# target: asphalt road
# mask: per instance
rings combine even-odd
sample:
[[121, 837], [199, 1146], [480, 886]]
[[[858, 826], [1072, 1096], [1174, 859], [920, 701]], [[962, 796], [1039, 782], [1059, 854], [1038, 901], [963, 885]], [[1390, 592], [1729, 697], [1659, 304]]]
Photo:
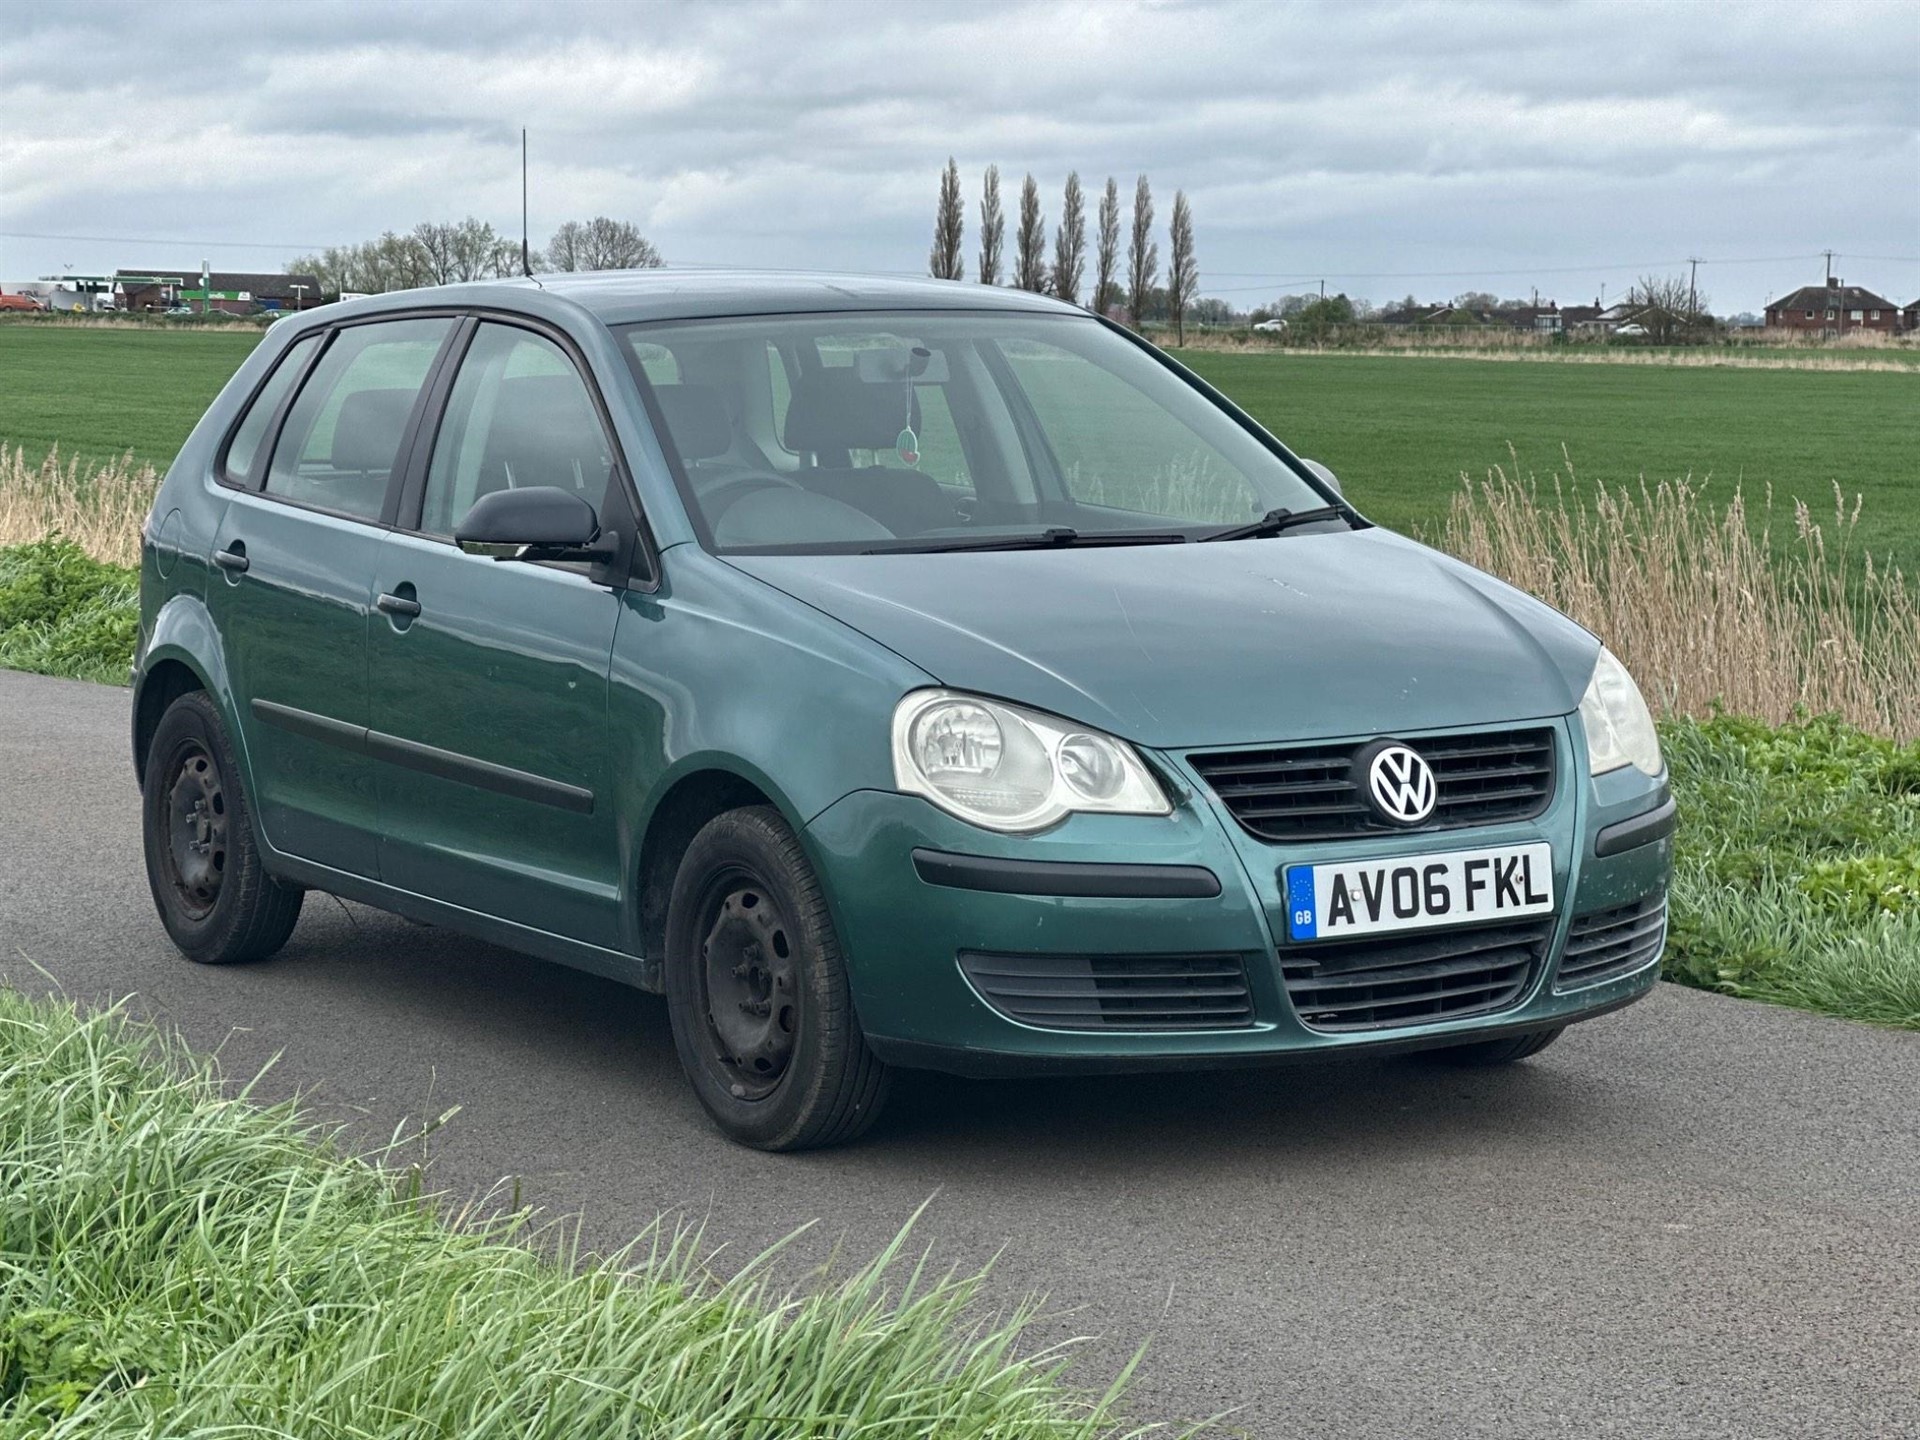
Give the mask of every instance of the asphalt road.
[[1538, 1060], [1504, 1073], [1441, 1072], [1407, 1060], [1197, 1076], [1035, 1083], [911, 1077], [873, 1137], [849, 1150], [783, 1159], [736, 1149], [711, 1132], [676, 1072], [661, 1001], [599, 980], [314, 895], [289, 949], [256, 968], [197, 969], [169, 949], [143, 885], [122, 691], [0, 673], [0, 976], [27, 990], [47, 987], [29, 959], [78, 999], [133, 996], [244, 1075], [278, 1052], [266, 1094], [302, 1092], [376, 1141], [406, 1118], [463, 1107], [434, 1143], [436, 1183], [463, 1196], [516, 1176], [533, 1202], [582, 1215], [592, 1243], [615, 1245], [666, 1210], [705, 1220], [709, 1238], [742, 1258], [809, 1219], [822, 1222], [797, 1255], [869, 1255], [930, 1195], [923, 1231], [943, 1259], [972, 1267], [998, 1255], [996, 1298], [1043, 1290], [1070, 1312], [1047, 1333], [1096, 1335], [1080, 1363], [1091, 1384], [1151, 1342], [1134, 1406], [1151, 1419], [1237, 1411], [1237, 1425], [1257, 1436], [1842, 1437], [1920, 1434], [1920, 1038], [1662, 987], [1648, 1002], [1575, 1030]]

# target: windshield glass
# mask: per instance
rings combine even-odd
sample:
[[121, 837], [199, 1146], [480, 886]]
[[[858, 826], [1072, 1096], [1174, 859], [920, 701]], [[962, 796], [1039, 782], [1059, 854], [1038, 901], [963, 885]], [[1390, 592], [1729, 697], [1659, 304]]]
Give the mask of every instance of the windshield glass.
[[1326, 500], [1272, 450], [1151, 355], [1089, 318], [984, 312], [906, 314], [865, 312], [651, 323], [626, 327], [620, 333], [705, 544], [720, 552], [805, 553], [989, 548], [998, 543], [1116, 543], [1186, 539], [1258, 519], [1276, 509], [1317, 510]]

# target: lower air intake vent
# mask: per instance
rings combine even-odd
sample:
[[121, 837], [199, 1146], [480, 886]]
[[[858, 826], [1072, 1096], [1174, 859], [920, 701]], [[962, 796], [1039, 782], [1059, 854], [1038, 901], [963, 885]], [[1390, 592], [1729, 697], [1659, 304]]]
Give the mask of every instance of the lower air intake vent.
[[1496, 1012], [1519, 1002], [1550, 941], [1554, 922], [1543, 919], [1409, 937], [1397, 936], [1285, 948], [1280, 952], [1286, 990], [1303, 1023], [1319, 1031], [1352, 1031], [1407, 1026]]
[[1215, 1030], [1243, 1028], [1253, 1024], [1253, 1012], [1243, 960], [1238, 955], [1017, 955], [962, 952], [958, 959], [964, 974], [987, 1004], [1009, 1018], [1029, 1025], [1071, 1030]]
[[1558, 970], [1557, 988], [1568, 989], [1596, 983], [1635, 971], [1657, 959], [1664, 945], [1666, 926], [1666, 896], [1656, 895], [1627, 906], [1574, 918]]

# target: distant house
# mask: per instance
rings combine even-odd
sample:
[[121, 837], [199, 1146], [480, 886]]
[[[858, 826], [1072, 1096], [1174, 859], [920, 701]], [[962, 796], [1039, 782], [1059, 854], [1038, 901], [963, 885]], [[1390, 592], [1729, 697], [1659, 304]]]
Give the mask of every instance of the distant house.
[[1521, 332], [1548, 335], [1561, 333], [1565, 319], [1556, 301], [1544, 306], [1536, 305], [1508, 307], [1487, 313], [1485, 318], [1491, 323], [1504, 325]]
[[164, 310], [179, 304], [209, 308], [235, 314], [246, 314], [261, 310], [292, 310], [308, 308], [320, 302], [320, 285], [316, 276], [301, 274], [240, 272], [211, 272], [203, 286], [203, 274], [187, 267], [150, 269], [120, 269], [115, 272], [114, 289], [121, 308], [128, 311]]
[[1571, 335], [1590, 335], [1602, 332], [1600, 317], [1604, 311], [1597, 298], [1592, 305], [1570, 305], [1560, 311], [1562, 330]]
[[1863, 287], [1848, 285], [1829, 275], [1824, 286], [1806, 286], [1766, 305], [1767, 328], [1835, 335], [1860, 330], [1895, 333], [1902, 327], [1901, 309], [1893, 302]]
[[1916, 299], [1901, 310], [1901, 329], [1908, 332], [1920, 331], [1920, 299]]

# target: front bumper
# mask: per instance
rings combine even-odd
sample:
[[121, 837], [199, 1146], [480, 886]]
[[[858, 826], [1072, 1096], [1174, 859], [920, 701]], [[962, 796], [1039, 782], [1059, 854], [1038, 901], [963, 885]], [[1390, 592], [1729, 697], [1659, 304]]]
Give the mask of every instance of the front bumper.
[[[1080, 815], [1040, 836], [999, 836], [952, 818], [922, 798], [881, 791], [855, 791], [815, 818], [804, 833], [843, 939], [861, 1025], [878, 1054], [896, 1063], [968, 1074], [1095, 1072], [1228, 1066], [1347, 1053], [1416, 1049], [1568, 1024], [1608, 1012], [1643, 996], [1658, 979], [1657, 953], [1630, 971], [1571, 989], [1556, 985], [1558, 963], [1575, 919], [1664, 897], [1671, 870], [1671, 838], [1665, 834], [1610, 854], [1596, 854], [1596, 837], [1667, 803], [1665, 784], [1628, 771], [1590, 780], [1563, 723], [1558, 792], [1545, 814], [1523, 823], [1299, 845], [1271, 845], [1240, 830], [1199, 780], [1174, 757], [1154, 756], [1156, 767], [1175, 780], [1175, 812], [1165, 819]], [[1282, 961], [1310, 950], [1286, 942], [1281, 875], [1286, 864], [1544, 841], [1553, 844], [1556, 906], [1542, 950], [1512, 1002], [1483, 1014], [1355, 1031], [1319, 1029], [1303, 1021], [1288, 995]], [[962, 969], [961, 954], [1018, 957], [1231, 957], [1244, 969], [1246, 1016], [1224, 1029], [1063, 1028], [1017, 1020], [987, 1001]]]

